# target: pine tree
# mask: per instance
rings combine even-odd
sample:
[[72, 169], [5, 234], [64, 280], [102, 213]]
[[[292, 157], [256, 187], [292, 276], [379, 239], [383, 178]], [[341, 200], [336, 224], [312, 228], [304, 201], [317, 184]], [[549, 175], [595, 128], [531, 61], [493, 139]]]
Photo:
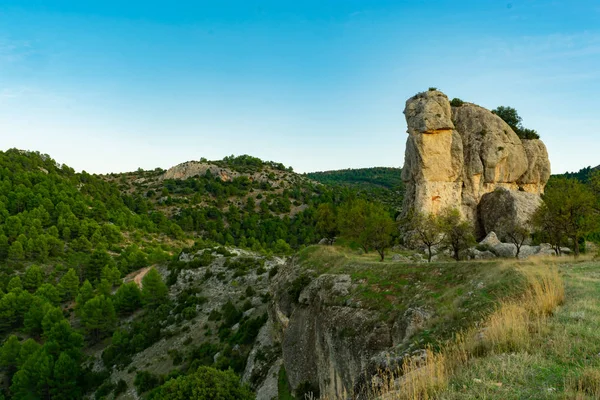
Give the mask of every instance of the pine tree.
[[49, 398], [49, 391], [51, 380], [53, 359], [42, 349], [40, 349], [31, 355], [15, 375], [14, 375], [10, 389], [13, 394], [13, 399], [18, 400], [25, 400], [43, 398]]
[[79, 294], [77, 295], [76, 302], [76, 312], [80, 312], [86, 303], [94, 297], [94, 293], [93, 288], [88, 279], [83, 284], [79, 290]]
[[96, 288], [98, 294], [103, 295], [109, 298], [112, 292], [112, 284], [106, 279], [101, 279], [100, 284], [99, 282]]
[[43, 273], [40, 267], [35, 265], [33, 265], [27, 269], [22, 281], [23, 287], [25, 289], [32, 293], [36, 291], [43, 281]]
[[61, 297], [58, 289], [53, 285], [49, 283], [43, 283], [34, 294], [39, 297], [44, 298], [54, 305], [60, 305]]
[[21, 349], [21, 343], [15, 335], [11, 335], [5, 342], [0, 349], [0, 366], [6, 369], [9, 379], [13, 376], [17, 369], [19, 353]]
[[168, 293], [168, 289], [166, 285], [163, 281], [160, 275], [156, 269], [151, 268], [142, 279], [142, 299], [145, 306], [149, 308], [152, 308], [165, 302]]
[[111, 300], [105, 296], [99, 295], [85, 303], [82, 310], [81, 317], [83, 323], [88, 334], [96, 341], [112, 331], [117, 321], [117, 319], [113, 304]]
[[22, 244], [18, 241], [16, 241], [10, 246], [8, 254], [8, 258], [13, 261], [20, 261], [24, 259], [25, 255], [24, 249]]
[[44, 299], [34, 296], [33, 300], [30, 307], [28, 311], [24, 317], [24, 328], [26, 332], [35, 337], [39, 338], [42, 334], [43, 330], [42, 325], [42, 321], [47, 312], [52, 306]]
[[23, 288], [22, 282], [19, 276], [14, 276], [16, 277], [11, 278], [8, 283], [7, 286], [7, 291], [10, 292], [17, 292], [22, 290]]
[[61, 279], [59, 285], [61, 296], [63, 301], [68, 301], [74, 299], [77, 293], [79, 286], [79, 279], [75, 271], [72, 267]]
[[142, 294], [138, 286], [135, 282], [129, 282], [121, 285], [115, 294], [114, 299], [114, 304], [117, 311], [121, 314], [129, 314], [141, 307], [142, 301]]
[[81, 398], [81, 391], [77, 383], [77, 379], [80, 374], [80, 369], [78, 364], [65, 353], [61, 353], [54, 365], [51, 382], [50, 394], [53, 400], [73, 400]]

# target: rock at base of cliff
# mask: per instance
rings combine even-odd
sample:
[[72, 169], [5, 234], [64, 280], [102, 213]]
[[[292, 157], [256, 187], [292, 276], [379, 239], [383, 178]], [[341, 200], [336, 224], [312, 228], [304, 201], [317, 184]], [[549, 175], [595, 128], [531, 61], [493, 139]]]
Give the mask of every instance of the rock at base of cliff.
[[502, 257], [507, 258], [516, 257], [517, 250], [515, 245], [511, 243], [500, 243], [493, 247], [493, 251], [498, 257]]
[[482, 245], [492, 247], [496, 246], [496, 245], [501, 243], [497, 236], [495, 232], [491, 231], [487, 235], [480, 243]]
[[479, 205], [479, 218], [484, 235], [493, 231], [501, 241], [507, 241], [507, 232], [511, 227], [520, 226], [530, 228], [530, 219], [533, 214], [542, 203], [540, 196], [536, 194], [519, 191], [515, 191], [499, 188], [483, 196]]

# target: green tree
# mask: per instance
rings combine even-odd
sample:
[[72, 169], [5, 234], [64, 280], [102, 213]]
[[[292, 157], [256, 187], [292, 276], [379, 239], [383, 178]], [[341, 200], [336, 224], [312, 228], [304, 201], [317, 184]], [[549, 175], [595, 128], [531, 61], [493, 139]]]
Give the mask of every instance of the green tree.
[[117, 318], [112, 301], [108, 298], [102, 295], [99, 295], [86, 302], [82, 309], [81, 318], [83, 324], [88, 334], [95, 341], [96, 341], [108, 334], [113, 330], [117, 322]]
[[516, 221], [513, 219], [509, 219], [500, 222], [506, 237], [512, 243], [516, 246], [516, 253], [515, 257], [519, 258], [520, 251], [524, 243], [529, 239], [531, 235], [529, 229], [524, 225], [518, 221]]
[[43, 274], [42, 270], [39, 266], [33, 265], [27, 269], [23, 277], [22, 281], [24, 289], [25, 289], [33, 293], [43, 282]]
[[476, 243], [473, 232], [473, 228], [469, 222], [462, 220], [459, 211], [456, 209], [447, 209], [443, 211], [441, 218], [442, 224], [442, 231], [444, 235], [444, 244], [451, 249], [453, 256], [457, 262], [459, 261], [463, 252]]
[[367, 221], [370, 204], [363, 199], [359, 199], [354, 201], [345, 203], [340, 206], [338, 213], [338, 225], [340, 230], [340, 234], [345, 237], [358, 243], [367, 254], [370, 251], [368, 238], [366, 234]]
[[38, 289], [35, 293], [36, 296], [43, 298], [47, 300], [54, 305], [59, 305], [61, 301], [60, 291], [53, 285], [49, 283], [43, 283]]
[[512, 129], [516, 131], [521, 124], [522, 118], [518, 114], [517, 110], [512, 107], [508, 106], [500, 106], [495, 109], [491, 111], [497, 115], [509, 125]]
[[114, 299], [114, 304], [117, 311], [121, 314], [129, 314], [141, 307], [142, 303], [142, 295], [140, 290], [138, 286], [135, 282], [129, 282], [120, 286], [115, 294]]
[[106, 279], [111, 285], [112, 286], [119, 285], [121, 282], [121, 274], [119, 270], [115, 264], [111, 267], [107, 265], [102, 269], [101, 274], [101, 279]]
[[23, 290], [23, 287], [21, 279], [19, 276], [14, 276], [16, 277], [11, 278], [8, 283], [7, 286], [7, 291], [10, 292], [15, 292]]
[[92, 286], [88, 279], [86, 280], [81, 287], [78, 294], [76, 298], [76, 311], [79, 312], [81, 311], [86, 303], [94, 297], [94, 291]]
[[334, 206], [330, 203], [325, 203], [318, 206], [316, 213], [316, 227], [317, 231], [322, 237], [326, 238], [329, 244], [333, 244], [336, 236], [340, 233], [339, 231], [337, 217]]
[[142, 299], [145, 306], [149, 308], [155, 307], [165, 302], [168, 293], [168, 289], [162, 278], [156, 269], [151, 268], [142, 279]]
[[19, 352], [19, 356], [17, 360], [17, 367], [19, 368], [23, 366], [27, 360], [41, 348], [41, 345], [34, 340], [30, 338], [21, 343], [21, 348]]
[[59, 356], [54, 365], [51, 381], [50, 395], [53, 400], [75, 400], [81, 398], [81, 390], [78, 384], [77, 380], [80, 374], [80, 369], [78, 364], [75, 360], [71, 359], [68, 354], [63, 352]]
[[106, 297], [110, 297], [112, 293], [112, 284], [106, 279], [101, 279], [101, 280], [97, 285], [96, 289], [98, 294], [100, 294], [106, 296]]
[[99, 281], [101, 278], [101, 273], [102, 269], [108, 266], [110, 268], [114, 265], [114, 261], [106, 251], [101, 249], [93, 251], [89, 261], [85, 267], [85, 277], [91, 281]]
[[385, 250], [390, 246], [392, 239], [392, 234], [395, 228], [395, 224], [389, 214], [381, 204], [373, 204], [368, 215], [366, 229], [366, 234], [369, 245], [379, 253], [380, 257], [380, 261], [383, 261], [385, 256]]
[[79, 279], [76, 272], [73, 268], [70, 268], [66, 274], [60, 279], [59, 288], [63, 301], [69, 301], [74, 299], [77, 294], [79, 286]]
[[232, 370], [221, 371], [208, 367], [200, 367], [197, 371], [189, 375], [183, 376], [167, 381], [165, 384], [151, 392], [148, 398], [155, 400], [179, 400], [184, 399], [207, 400], [224, 400], [228, 399], [245, 400], [254, 400], [255, 396], [247, 386], [241, 384], [239, 379]]
[[20, 261], [24, 259], [25, 258], [25, 254], [23, 246], [19, 241], [14, 241], [16, 242], [13, 242], [9, 249], [8, 256], [9, 259], [13, 261]]
[[576, 257], [580, 252], [579, 242], [586, 235], [597, 229], [599, 222], [597, 200], [590, 188], [577, 180], [564, 178], [557, 178], [550, 181], [543, 197], [544, 203], [536, 212], [533, 221], [541, 231], [554, 241], [555, 251], [560, 255], [560, 238], [569, 238]]
[[17, 370], [19, 354], [21, 349], [21, 343], [15, 335], [11, 335], [4, 343], [0, 349], [0, 366], [5, 369], [10, 380]]
[[35, 296], [28, 311], [27, 312], [24, 317], [24, 327], [26, 332], [35, 337], [38, 338], [42, 335], [43, 331], [42, 322], [44, 317], [49, 309], [53, 307], [45, 299]]
[[408, 213], [405, 219], [405, 229], [413, 234], [416, 239], [426, 246], [428, 257], [428, 262], [431, 262], [432, 256], [432, 248], [443, 243], [445, 236], [443, 230], [443, 224], [440, 217], [438, 215], [431, 213], [427, 215], [414, 211]]
[[13, 399], [23, 400], [49, 398], [52, 373], [52, 365], [53, 361], [51, 357], [41, 348], [28, 358], [18, 372], [14, 375], [10, 389], [13, 394]]
[[514, 108], [507, 106], [500, 106], [495, 109], [491, 111], [497, 115], [507, 123], [511, 128], [520, 138], [525, 139], [539, 139], [539, 136], [536, 131], [532, 129], [524, 128], [522, 124], [522, 119]]

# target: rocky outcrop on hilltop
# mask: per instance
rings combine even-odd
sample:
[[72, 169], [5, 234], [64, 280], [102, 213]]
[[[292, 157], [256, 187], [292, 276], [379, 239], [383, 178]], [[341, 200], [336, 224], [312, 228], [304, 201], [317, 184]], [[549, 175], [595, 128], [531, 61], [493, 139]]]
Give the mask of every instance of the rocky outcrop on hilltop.
[[205, 175], [208, 172], [214, 176], [218, 176], [224, 181], [229, 181], [243, 174], [240, 173], [227, 168], [223, 168], [211, 163], [198, 161], [189, 161], [170, 168], [162, 175], [162, 179], [167, 179], [184, 180], [192, 177]]
[[[489, 232], [480, 222], [482, 212], [495, 207], [494, 197], [490, 198], [485, 209], [478, 206], [484, 196], [500, 187], [509, 191], [519, 200], [512, 203], [519, 209], [512, 214], [522, 216], [537, 206], [550, 175], [550, 164], [545, 146], [541, 140], [523, 140], [499, 117], [485, 108], [467, 102], [457, 107], [451, 106], [447, 96], [440, 91], [432, 90], [415, 95], [406, 102], [405, 115], [408, 127], [408, 135], [402, 176], [406, 186], [404, 210], [415, 209], [425, 213], [437, 213], [448, 207], [458, 208], [464, 218], [471, 221], [482, 236]], [[513, 194], [521, 191], [527, 195]]]

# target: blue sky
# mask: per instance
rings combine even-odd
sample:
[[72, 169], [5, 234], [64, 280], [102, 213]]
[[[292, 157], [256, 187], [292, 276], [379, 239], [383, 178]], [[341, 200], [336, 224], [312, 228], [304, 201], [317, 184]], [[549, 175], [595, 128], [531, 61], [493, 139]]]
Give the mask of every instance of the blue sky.
[[312, 0], [296, 1], [58, 1], [0, 0], [0, 150], [14, 147], [40, 151], [79, 170], [101, 173], [170, 166], [202, 157], [218, 159], [231, 154], [248, 154], [290, 165], [298, 172], [372, 166], [403, 166], [406, 124], [402, 112], [406, 98], [433, 85], [449, 95], [490, 108], [507, 104], [518, 109], [525, 126], [537, 129], [548, 147], [554, 173], [600, 164], [600, 5], [599, 1], [473, 0], [459, 1]]

